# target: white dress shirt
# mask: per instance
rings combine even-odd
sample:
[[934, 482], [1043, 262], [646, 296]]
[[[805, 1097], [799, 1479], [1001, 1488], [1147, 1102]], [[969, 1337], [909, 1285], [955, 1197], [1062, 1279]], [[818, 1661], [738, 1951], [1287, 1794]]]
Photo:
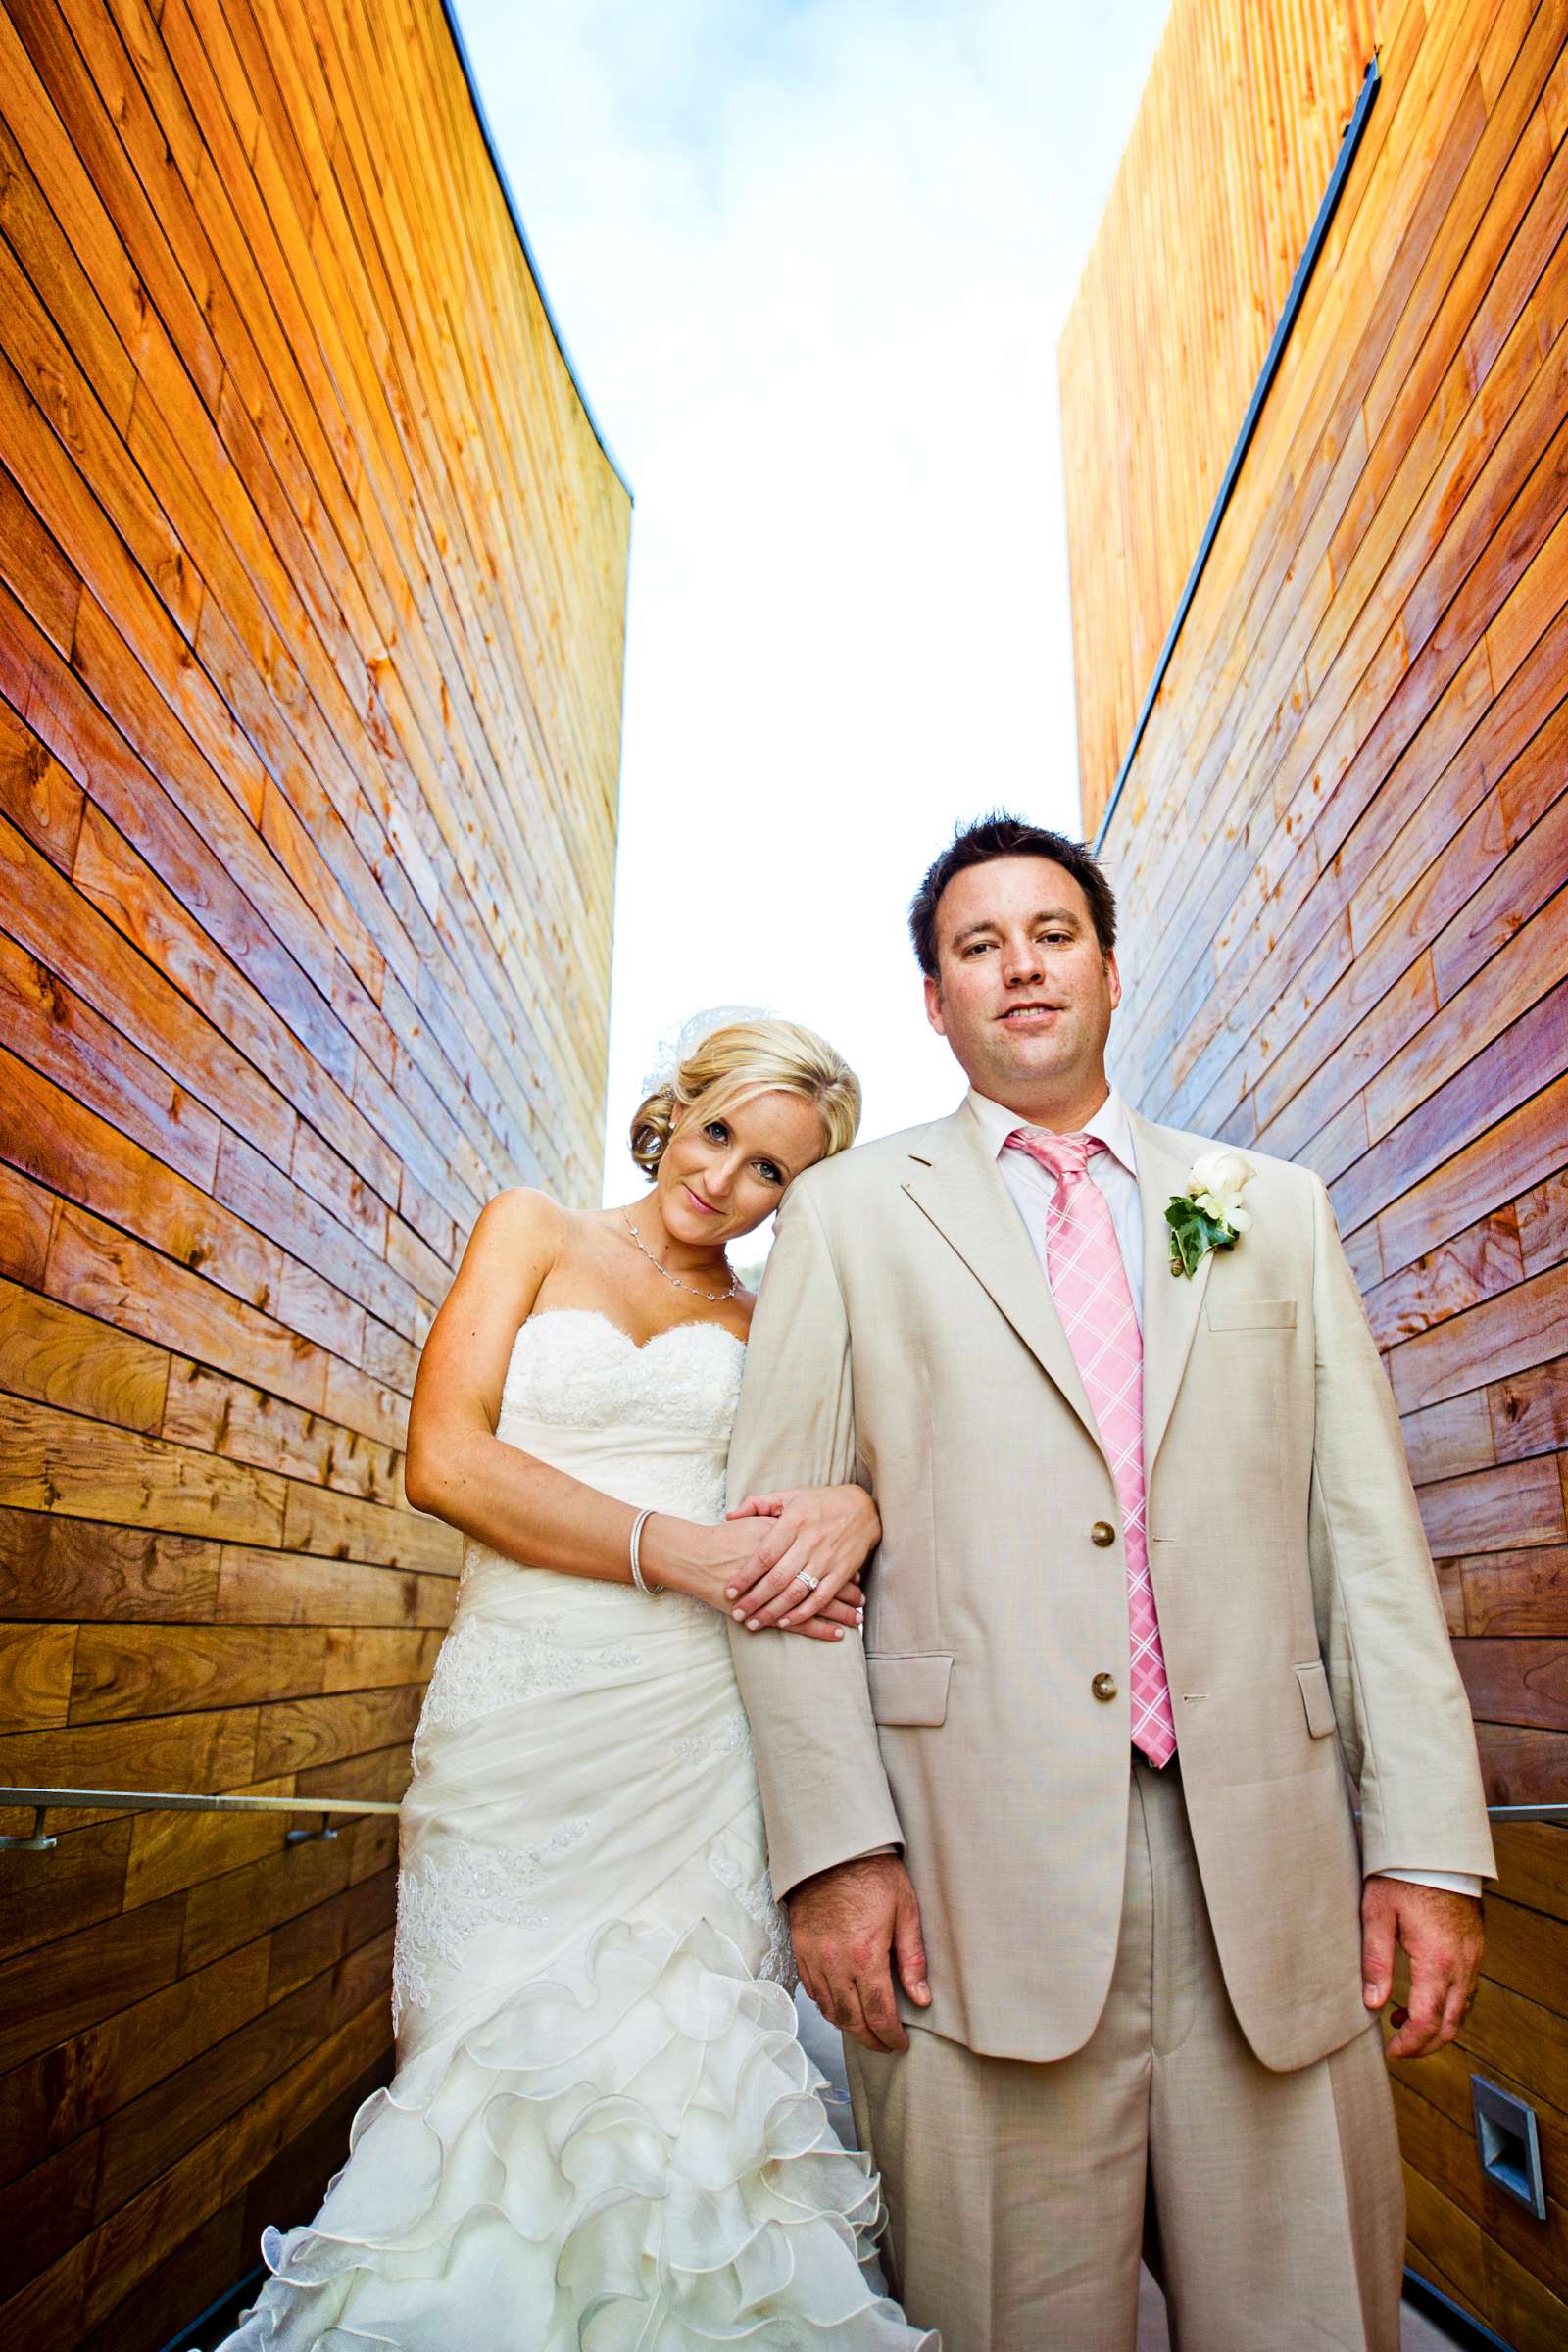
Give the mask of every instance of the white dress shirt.
[[[1145, 1276], [1143, 1224], [1134, 1137], [1124, 1101], [1113, 1088], [1080, 1132], [1099, 1139], [1106, 1149], [1090, 1156], [1087, 1173], [1107, 1200], [1137, 1320], [1142, 1330]], [[1046, 1215], [1058, 1188], [1055, 1176], [1025, 1152], [1005, 1149], [1007, 1137], [1027, 1122], [1000, 1103], [971, 1090], [967, 1099], [969, 1109], [998, 1159], [1000, 1174], [1018, 1210], [1048, 1280]], [[1478, 1897], [1481, 1891], [1481, 1880], [1469, 1874], [1410, 1870], [1377, 1873]]]

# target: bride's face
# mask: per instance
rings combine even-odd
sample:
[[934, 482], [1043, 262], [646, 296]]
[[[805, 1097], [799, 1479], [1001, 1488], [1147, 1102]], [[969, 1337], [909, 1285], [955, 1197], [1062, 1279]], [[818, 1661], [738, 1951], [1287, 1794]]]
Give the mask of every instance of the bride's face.
[[790, 1094], [772, 1091], [751, 1096], [712, 1115], [690, 1113], [674, 1131], [659, 1164], [657, 1188], [661, 1216], [670, 1236], [693, 1246], [714, 1248], [756, 1229], [776, 1207], [790, 1179], [823, 1155], [827, 1140], [821, 1118], [812, 1105]]

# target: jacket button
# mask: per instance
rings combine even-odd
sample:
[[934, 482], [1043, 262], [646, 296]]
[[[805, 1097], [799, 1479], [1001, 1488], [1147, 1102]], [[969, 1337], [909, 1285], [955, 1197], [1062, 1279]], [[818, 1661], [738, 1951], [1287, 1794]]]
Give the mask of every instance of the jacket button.
[[1114, 1676], [1107, 1672], [1101, 1672], [1094, 1676], [1091, 1687], [1094, 1697], [1099, 1701], [1107, 1703], [1115, 1699], [1118, 1693], [1118, 1685]]
[[1115, 1542], [1115, 1530], [1111, 1524], [1102, 1520], [1095, 1523], [1090, 1530], [1092, 1543], [1098, 1547], [1108, 1547]]

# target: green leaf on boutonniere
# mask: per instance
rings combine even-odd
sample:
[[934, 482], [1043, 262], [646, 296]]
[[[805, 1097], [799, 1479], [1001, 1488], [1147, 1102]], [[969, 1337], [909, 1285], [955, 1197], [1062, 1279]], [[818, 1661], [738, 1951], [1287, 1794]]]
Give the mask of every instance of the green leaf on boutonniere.
[[1164, 1212], [1171, 1231], [1170, 1253], [1172, 1275], [1191, 1277], [1208, 1251], [1234, 1249], [1237, 1237], [1232, 1229], [1204, 1211], [1190, 1197], [1180, 1196], [1172, 1199]]

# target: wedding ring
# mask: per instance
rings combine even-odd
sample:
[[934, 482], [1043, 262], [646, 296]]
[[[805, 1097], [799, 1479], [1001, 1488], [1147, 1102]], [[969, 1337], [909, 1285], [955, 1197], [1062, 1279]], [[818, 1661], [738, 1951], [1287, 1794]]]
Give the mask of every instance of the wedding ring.
[[803, 1584], [808, 1592], [814, 1592], [818, 1588], [820, 1580], [812, 1576], [805, 1570], [796, 1571], [793, 1581], [797, 1581]]

